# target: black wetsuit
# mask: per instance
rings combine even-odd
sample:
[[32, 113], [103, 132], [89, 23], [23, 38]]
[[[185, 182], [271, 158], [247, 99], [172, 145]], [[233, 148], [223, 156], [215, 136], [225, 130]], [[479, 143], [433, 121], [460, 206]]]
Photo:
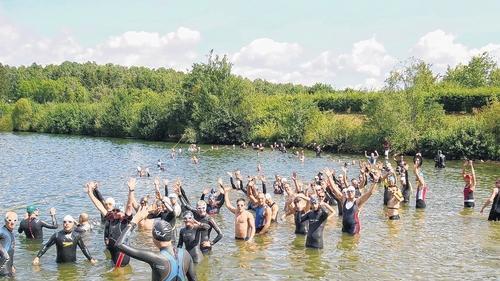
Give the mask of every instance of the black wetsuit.
[[445, 155], [443, 154], [438, 154], [437, 156], [436, 154], [435, 161], [435, 167], [438, 168], [445, 168]]
[[79, 233], [73, 231], [67, 234], [63, 229], [61, 231], [54, 233], [48, 241], [37, 254], [37, 257], [40, 258], [49, 248], [55, 244], [57, 250], [57, 254], [56, 263], [76, 262], [76, 247], [78, 246], [88, 260], [91, 260], [92, 258]]
[[[243, 181], [239, 180], [238, 179], [239, 185], [240, 186], [237, 186], [235, 185], [233, 177], [230, 177], [230, 182], [233, 189], [240, 190], [244, 190]], [[245, 191], [244, 191], [245, 193], [247, 192]]]
[[489, 215], [488, 220], [491, 221], [500, 221], [500, 191], [499, 191], [494, 198]]
[[5, 276], [11, 276], [13, 275], [12, 271], [14, 259], [15, 243], [15, 238], [12, 232], [5, 226], [0, 228], [0, 277]]
[[[220, 193], [215, 199], [216, 203], [215, 205], [211, 205], [207, 203], [207, 213], [211, 215], [218, 214], [220, 210], [224, 204], [225, 200], [225, 197], [223, 193]], [[205, 194], [202, 194], [200, 198], [200, 200], [205, 200]]]
[[342, 205], [343, 210], [342, 231], [343, 232], [348, 233], [352, 235], [359, 233], [360, 229], [360, 225], [358, 215], [358, 207], [356, 202], [354, 202], [352, 207], [349, 210], [347, 207], [347, 199]]
[[407, 204], [408, 203], [410, 202], [411, 192], [410, 184], [409, 182], [408, 171], [405, 169], [403, 169], [401, 175], [404, 176], [404, 184], [402, 184], [403, 203]]
[[159, 281], [184, 280], [187, 278], [188, 281], [196, 280], [196, 272], [191, 257], [187, 251], [183, 249], [178, 249], [175, 253], [173, 248], [164, 248], [160, 249], [160, 252], [156, 252], [135, 248], [125, 244], [124, 243], [132, 230], [136, 225], [132, 223], [132, 224], [126, 227], [116, 243], [117, 247], [126, 254], [134, 258], [149, 264], [152, 270], [152, 281]]
[[107, 248], [110, 252], [113, 264], [117, 267], [123, 267], [129, 264], [131, 258], [122, 252], [116, 247], [116, 242], [119, 237], [128, 224], [132, 217], [128, 216], [122, 219], [116, 218], [116, 213], [112, 211], [106, 215], [106, 219], [104, 235], [104, 240]]
[[301, 222], [301, 218], [304, 214], [303, 211], [295, 211], [294, 215], [295, 229], [295, 234], [299, 234], [306, 235], [308, 230], [308, 220], [302, 221]]
[[24, 232], [26, 236], [27, 239], [39, 239], [39, 240], [43, 239], [43, 232], [42, 228], [55, 229], [59, 228], [56, 220], [54, 215], [52, 219], [52, 224], [49, 224], [37, 218], [33, 218], [23, 219], [20, 223], [19, 227], [18, 228], [18, 232], [20, 233]]
[[328, 217], [328, 212], [321, 207], [315, 211], [311, 211], [301, 216], [301, 222], [308, 221], [309, 229], [307, 233], [306, 240], [306, 247], [315, 248], [319, 248], [319, 249], [323, 248], [323, 232], [324, 226]]
[[[211, 246], [215, 245], [218, 241], [222, 239], [223, 235], [219, 227], [213, 218], [207, 214], [203, 216], [198, 214], [197, 209], [188, 204], [181, 198], [181, 202], [184, 207], [194, 213], [194, 219], [201, 223], [209, 224], [209, 228], [205, 230], [201, 230], [201, 242], [210, 241], [210, 234], [213, 229], [218, 235], [211, 242]], [[212, 247], [202, 246], [200, 244], [200, 249], [204, 254], [209, 252]]]
[[178, 248], [182, 248], [184, 246], [191, 256], [194, 263], [198, 263], [202, 260], [203, 256], [200, 247], [202, 231], [207, 230], [211, 227], [207, 224], [203, 223], [197, 228], [189, 228], [185, 227], [180, 230], [179, 236], [179, 240], [177, 246]]

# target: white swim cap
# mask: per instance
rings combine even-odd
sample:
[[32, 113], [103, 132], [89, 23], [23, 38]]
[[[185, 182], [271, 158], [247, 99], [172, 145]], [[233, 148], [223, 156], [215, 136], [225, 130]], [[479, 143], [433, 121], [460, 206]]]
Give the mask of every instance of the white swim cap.
[[69, 221], [76, 222], [76, 220], [70, 215], [66, 215], [63, 219], [63, 221]]
[[111, 197], [107, 197], [109, 198], [106, 198], [104, 202], [107, 203], [112, 204], [114, 207], [115, 203], [115, 200]]

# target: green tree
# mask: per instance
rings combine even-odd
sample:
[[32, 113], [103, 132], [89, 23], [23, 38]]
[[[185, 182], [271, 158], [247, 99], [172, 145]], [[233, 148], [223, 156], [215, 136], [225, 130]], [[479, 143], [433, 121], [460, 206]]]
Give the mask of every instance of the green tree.
[[413, 90], [430, 91], [434, 86], [436, 82], [436, 76], [432, 72], [430, 64], [426, 64], [424, 61], [414, 58], [410, 58], [409, 60], [403, 63], [403, 66], [390, 72], [389, 77], [385, 80], [386, 86], [386, 90], [391, 91], [400, 91]]
[[449, 67], [442, 81], [455, 84], [464, 87], [472, 88], [479, 87], [489, 86], [491, 83], [491, 73], [496, 69], [496, 64], [493, 58], [486, 52], [482, 53], [482, 54], [475, 56], [471, 59], [467, 65], [463, 65], [461, 64], [453, 68]]
[[28, 131], [31, 129], [33, 116], [33, 110], [32, 105], [30, 100], [25, 98], [21, 98], [14, 104], [14, 108], [12, 114], [12, 123], [14, 131]]

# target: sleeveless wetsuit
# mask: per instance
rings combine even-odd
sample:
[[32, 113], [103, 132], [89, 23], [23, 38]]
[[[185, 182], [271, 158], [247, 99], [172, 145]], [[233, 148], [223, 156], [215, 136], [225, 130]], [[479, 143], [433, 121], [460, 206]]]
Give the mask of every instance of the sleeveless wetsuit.
[[78, 246], [88, 260], [91, 260], [92, 258], [80, 235], [76, 232], [73, 231], [67, 234], [63, 229], [60, 232], [54, 233], [48, 241], [37, 254], [37, 257], [40, 258], [49, 248], [55, 244], [56, 246], [57, 257], [56, 260], [57, 263], [76, 262], [76, 247]]
[[152, 281], [167, 281], [196, 280], [196, 274], [191, 257], [187, 251], [183, 249], [177, 249], [177, 251], [171, 248], [162, 248], [159, 253], [136, 248], [123, 244], [124, 240], [126, 240], [135, 226], [135, 224], [131, 224], [125, 228], [122, 236], [120, 236], [116, 244], [119, 249], [128, 255], [134, 258], [149, 264], [152, 270]]
[[13, 275], [12, 271], [14, 259], [15, 243], [15, 238], [12, 232], [8, 230], [6, 226], [0, 227], [0, 276], [11, 276]]
[[19, 227], [18, 228], [18, 232], [20, 233], [24, 232], [25, 234], [27, 239], [39, 239], [39, 240], [43, 239], [43, 232], [42, 228], [55, 229], [59, 228], [57, 222], [54, 217], [54, 219], [53, 224], [49, 224], [36, 218], [29, 218], [27, 219], [23, 219], [20, 223]]
[[472, 191], [469, 185], [466, 185], [466, 186], [463, 191], [464, 197], [464, 207], [469, 208], [473, 208], [475, 205], [473, 190]]
[[427, 186], [425, 186], [421, 188], [417, 188], [416, 199], [416, 208], [426, 208], [426, 204], [425, 199], [426, 201]]
[[264, 216], [265, 212], [265, 206], [256, 206], [258, 207], [254, 207], [255, 213], [255, 221], [256, 233], [259, 233], [263, 228], [265, 224], [265, 220]]
[[489, 215], [488, 220], [491, 221], [500, 221], [500, 191], [499, 191], [494, 198]]
[[305, 235], [307, 234], [308, 224], [308, 220], [302, 221], [301, 220], [301, 216], [303, 216], [305, 214], [301, 211], [295, 211], [294, 215], [295, 229], [295, 234], [300, 234]]
[[317, 211], [310, 211], [301, 217], [301, 222], [308, 221], [309, 227], [306, 238], [306, 247], [313, 248], [319, 248], [319, 249], [323, 248], [323, 232], [324, 226], [328, 217], [328, 213], [320, 207]]
[[345, 232], [351, 234], [351, 235], [358, 234], [361, 228], [358, 215], [358, 207], [356, 202], [354, 202], [352, 207], [348, 210], [347, 205], [348, 201], [346, 200], [342, 206], [343, 207], [342, 228], [342, 232]]
[[203, 230], [207, 230], [210, 226], [206, 224], [202, 223], [198, 228], [189, 228], [185, 227], [180, 230], [179, 236], [179, 240], [177, 246], [178, 248], [182, 248], [184, 246], [191, 256], [194, 263], [198, 263], [202, 260], [203, 256], [200, 248], [201, 240], [201, 233]]
[[114, 212], [109, 212], [106, 216], [106, 221], [105, 225], [104, 236], [106, 247], [109, 251], [111, 255], [112, 261], [115, 267], [123, 267], [129, 264], [130, 260], [130, 257], [121, 252], [115, 245], [116, 241], [128, 224], [132, 217], [128, 216], [123, 219], [114, 218]]

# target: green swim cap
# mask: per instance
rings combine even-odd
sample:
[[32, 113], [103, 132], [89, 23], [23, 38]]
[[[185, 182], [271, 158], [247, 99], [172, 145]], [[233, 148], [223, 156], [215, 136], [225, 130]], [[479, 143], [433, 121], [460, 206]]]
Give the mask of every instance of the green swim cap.
[[27, 210], [27, 213], [30, 214], [34, 213], [37, 209], [34, 205], [29, 205], [26, 210]]

